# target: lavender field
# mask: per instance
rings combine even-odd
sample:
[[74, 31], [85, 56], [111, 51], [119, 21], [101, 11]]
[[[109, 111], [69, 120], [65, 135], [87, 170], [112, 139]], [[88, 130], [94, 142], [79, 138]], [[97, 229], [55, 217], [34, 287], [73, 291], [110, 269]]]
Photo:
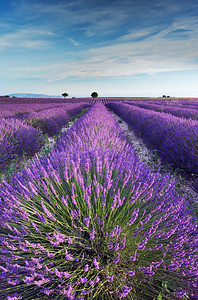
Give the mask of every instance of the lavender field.
[[[56, 299], [85, 300], [93, 299], [100, 300], [136, 299], [143, 300], [182, 299], [198, 299], [198, 248], [197, 213], [195, 200], [178, 188], [183, 180], [189, 180], [195, 195], [198, 199], [198, 99], [112, 98], [32, 99], [10, 99], [0, 98], [0, 187], [0, 299], [15, 300], [19, 299], [30, 300]], [[149, 151], [155, 151], [164, 168], [180, 173], [181, 182], [173, 178], [170, 172], [162, 173], [160, 169], [154, 172], [150, 166], [141, 160], [139, 153], [135, 149], [134, 143], [113, 116], [113, 112], [122, 119], [142, 142]], [[48, 138], [53, 138], [55, 142], [52, 148], [39, 154]], [[73, 125], [64, 132], [60, 130], [71, 121]]]

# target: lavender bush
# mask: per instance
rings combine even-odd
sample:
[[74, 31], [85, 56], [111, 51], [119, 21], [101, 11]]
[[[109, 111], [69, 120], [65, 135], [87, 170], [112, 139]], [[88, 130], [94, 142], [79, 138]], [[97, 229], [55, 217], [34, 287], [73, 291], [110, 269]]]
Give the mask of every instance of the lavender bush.
[[40, 130], [45, 134], [47, 134], [50, 136], [56, 135], [61, 128], [63, 126], [69, 121], [70, 117], [76, 114], [80, 113], [80, 111], [84, 108], [86, 108], [90, 105], [84, 104], [70, 104], [70, 107], [65, 108], [63, 104], [63, 107], [52, 107], [47, 109], [41, 110], [38, 112], [34, 112], [29, 116], [28, 120], [28, 124]]
[[102, 299], [196, 299], [197, 287], [197, 254], [196, 250], [197, 236], [196, 227], [184, 200], [176, 195], [174, 185], [168, 174], [162, 178], [159, 174], [152, 175], [147, 167], [139, 161], [132, 147], [103, 104], [96, 104], [74, 124], [70, 131], [61, 137], [56, 149], [52, 151], [49, 157], [35, 158], [31, 166], [14, 175], [11, 183], [3, 182], [0, 189], [1, 228], [0, 249], [0, 295], [2, 299]]
[[155, 104], [157, 103], [151, 104], [153, 103], [140, 103], [137, 101], [138, 102], [129, 103], [128, 101], [128, 104], [132, 104], [139, 107], [143, 108], [160, 112], [170, 113], [171, 114], [178, 117], [183, 117], [189, 119], [193, 119], [197, 120], [198, 118], [198, 110], [194, 108], [184, 108], [180, 106], [171, 106], [163, 105], [163, 103], [159, 104], [161, 103]]
[[43, 137], [42, 137], [41, 133], [36, 130], [36, 129], [29, 126], [23, 122], [19, 120], [13, 119], [12, 118], [8, 119], [1, 118], [0, 131], [0, 169], [4, 169], [6, 166], [12, 159], [17, 158], [22, 156], [24, 152], [29, 156], [31, 156], [38, 152], [44, 143]]
[[[50, 113], [52, 117], [52, 113], [53, 113], [53, 117], [57, 117], [53, 111], [53, 109], [58, 108], [64, 109], [71, 115], [75, 114], [81, 111], [80, 110], [80, 109], [89, 107], [86, 103], [82, 103], [79, 105], [75, 103], [38, 103], [34, 103], [30, 101], [28, 102], [30, 103], [20, 103], [1, 104], [0, 102], [0, 117], [7, 118], [16, 118], [22, 120], [30, 118], [37, 115], [34, 113], [38, 113], [47, 109], [51, 110], [46, 112]], [[46, 114], [43, 114], [42, 117], [46, 117]], [[82, 108], [81, 107], [82, 104]]]
[[180, 168], [189, 173], [197, 173], [198, 167], [198, 121], [175, 117], [169, 114], [152, 111], [142, 108], [132, 106], [125, 104], [110, 103], [106, 105], [112, 109], [131, 126], [136, 133], [141, 136], [145, 143], [149, 148], [158, 150], [158, 152], [163, 161], [170, 164], [175, 168]]
[[43, 104], [42, 103], [38, 104], [30, 103], [26, 104], [20, 103], [10, 103], [8, 104], [0, 104], [0, 117], [8, 118], [14, 118], [25, 119], [25, 115], [26, 116], [28, 117], [29, 113], [33, 112], [38, 111], [49, 108], [53, 106], [57, 106], [62, 104], [58, 103], [60, 104], [53, 103]]

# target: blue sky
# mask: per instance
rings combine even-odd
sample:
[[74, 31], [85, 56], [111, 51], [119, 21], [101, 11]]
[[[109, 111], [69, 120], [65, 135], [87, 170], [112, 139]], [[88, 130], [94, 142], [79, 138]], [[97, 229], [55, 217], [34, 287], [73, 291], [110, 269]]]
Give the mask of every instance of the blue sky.
[[198, 1], [190, 0], [162, 0], [66, 0], [62, 1], [42, 0], [0, 0], [0, 95], [15, 93], [43, 93], [51, 95], [60, 95], [66, 91], [70, 96], [83, 97], [90, 96], [91, 92], [97, 91], [100, 96], [160, 96], [164, 94], [177, 97], [198, 97]]

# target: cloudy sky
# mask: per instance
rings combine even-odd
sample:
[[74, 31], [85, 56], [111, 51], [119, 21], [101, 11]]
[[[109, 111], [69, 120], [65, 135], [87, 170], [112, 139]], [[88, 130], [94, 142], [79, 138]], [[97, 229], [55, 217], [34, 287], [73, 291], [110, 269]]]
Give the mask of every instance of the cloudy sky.
[[100, 96], [160, 96], [164, 94], [177, 97], [198, 97], [198, 1], [192, 0], [72, 0], [0, 0], [0, 95], [15, 93], [45, 93], [51, 95], [59, 95], [66, 91], [70, 96], [83, 97], [90, 96], [91, 92], [97, 91]]

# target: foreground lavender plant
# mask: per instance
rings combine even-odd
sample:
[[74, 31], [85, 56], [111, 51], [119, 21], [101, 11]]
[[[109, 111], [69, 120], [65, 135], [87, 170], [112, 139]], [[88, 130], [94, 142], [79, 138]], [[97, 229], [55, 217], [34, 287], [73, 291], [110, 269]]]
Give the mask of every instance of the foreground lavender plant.
[[197, 254], [196, 249], [197, 235], [195, 226], [184, 201], [174, 193], [174, 183], [169, 181], [169, 176], [162, 177], [158, 174], [152, 175], [147, 167], [139, 162], [132, 148], [115, 122], [102, 104], [95, 104], [60, 140], [56, 151], [52, 151], [50, 157], [34, 160], [31, 167], [14, 176], [10, 185], [4, 180], [0, 190], [1, 223], [0, 288], [1, 299], [62, 299], [156, 299], [160, 295], [165, 299], [196, 299], [197, 288]]

